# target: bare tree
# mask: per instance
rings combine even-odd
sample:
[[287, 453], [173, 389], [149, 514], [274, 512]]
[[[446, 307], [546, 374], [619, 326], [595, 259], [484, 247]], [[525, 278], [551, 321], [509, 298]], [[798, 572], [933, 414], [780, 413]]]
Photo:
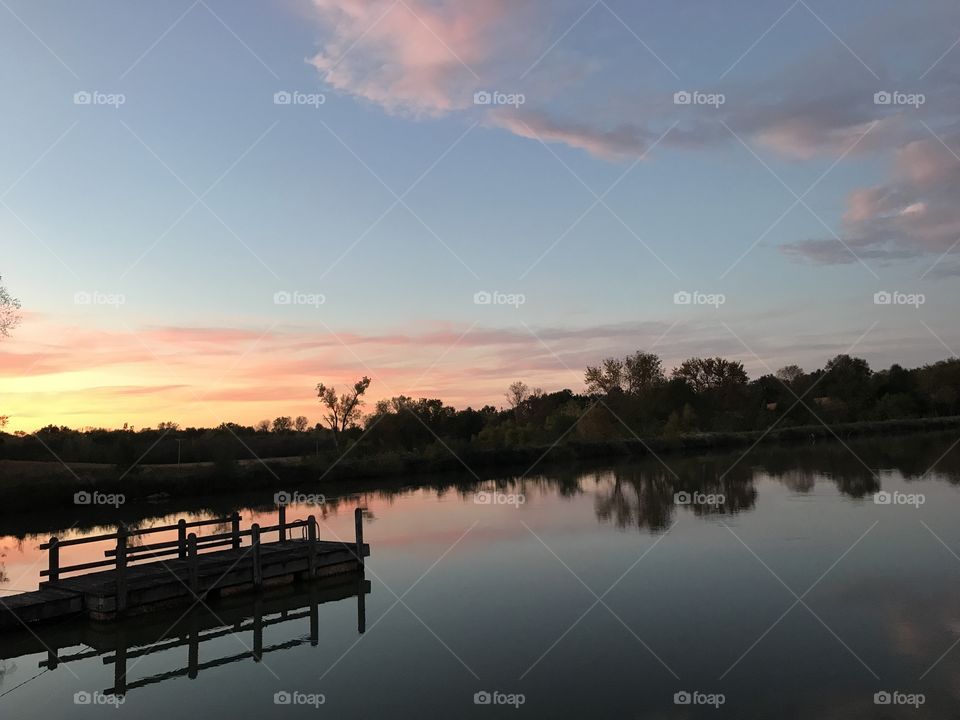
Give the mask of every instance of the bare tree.
[[334, 387], [327, 387], [324, 383], [320, 383], [316, 386], [317, 394], [321, 404], [327, 408], [327, 413], [323, 418], [328, 424], [333, 433], [335, 445], [339, 451], [341, 434], [359, 418], [362, 402], [362, 396], [368, 388], [371, 382], [369, 377], [364, 376], [354, 384], [351, 391], [343, 393], [338, 396]]
[[21, 307], [20, 301], [11, 296], [4, 286], [0, 282], [0, 336], [7, 337], [10, 331], [18, 325], [20, 320], [20, 315], [19, 311]]
[[[10, 331], [20, 322], [20, 302], [9, 294], [5, 287], [0, 282], [0, 337], [8, 337]], [[0, 415], [0, 429], [4, 428], [8, 423], [9, 417], [5, 415]]]
[[520, 380], [511, 383], [505, 396], [511, 407], [515, 409], [521, 405], [530, 395], [530, 390], [526, 383]]
[[294, 422], [294, 427], [297, 432], [304, 432], [308, 429], [309, 425], [309, 420], [306, 416], [297, 416]]

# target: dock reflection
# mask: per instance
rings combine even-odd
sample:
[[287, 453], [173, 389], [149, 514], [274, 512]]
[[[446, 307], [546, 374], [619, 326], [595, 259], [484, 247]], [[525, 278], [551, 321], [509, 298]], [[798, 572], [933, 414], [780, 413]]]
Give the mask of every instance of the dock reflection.
[[[357, 632], [363, 634], [366, 628], [365, 598], [372, 588], [362, 573], [334, 576], [328, 580], [267, 588], [254, 595], [228, 595], [205, 604], [197, 604], [184, 614], [182, 608], [144, 614], [119, 622], [104, 623], [85, 620], [64, 623], [6, 635], [0, 647], [0, 660], [11, 660], [34, 654], [46, 653], [46, 659], [39, 662], [39, 669], [55, 670], [70, 663], [100, 657], [104, 665], [113, 665], [113, 686], [103, 690], [103, 694], [122, 696], [133, 690], [180, 677], [197, 678], [202, 671], [248, 660], [259, 662], [267, 655], [305, 645], [319, 645], [320, 605], [355, 597], [357, 605]], [[177, 648], [185, 648], [185, 664], [141, 678], [129, 678], [128, 672], [135, 669], [138, 659]], [[243, 652], [201, 661], [203, 645], [232, 634], [247, 649]], [[300, 622], [306, 626], [307, 634], [285, 642], [264, 646], [264, 629]], [[81, 646], [90, 648], [79, 652], [62, 653], [61, 649], [72, 649]]]

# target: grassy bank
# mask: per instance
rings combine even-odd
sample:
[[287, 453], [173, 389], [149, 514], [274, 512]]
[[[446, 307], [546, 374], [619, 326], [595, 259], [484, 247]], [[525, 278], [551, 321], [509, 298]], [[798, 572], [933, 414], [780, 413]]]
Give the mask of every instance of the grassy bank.
[[448, 448], [434, 447], [424, 453], [390, 453], [354, 457], [349, 453], [334, 465], [311, 459], [284, 458], [236, 463], [195, 463], [188, 466], [150, 465], [125, 471], [109, 465], [76, 465], [68, 467], [56, 462], [0, 461], [0, 515], [38, 508], [73, 508], [75, 493], [82, 490], [124, 495], [127, 502], [183, 497], [211, 497], [219, 494], [283, 489], [304, 491], [311, 488], [346, 491], [358, 480], [369, 490], [373, 479], [380, 478], [393, 485], [402, 477], [449, 473], [523, 474], [555, 462], [703, 453], [755, 445], [802, 443], [960, 429], [960, 417], [946, 417], [838, 424], [828, 428], [822, 425], [785, 428], [767, 432], [697, 433], [647, 439], [629, 438], [598, 442], [567, 440], [557, 445], [494, 449], [478, 448], [468, 444]]

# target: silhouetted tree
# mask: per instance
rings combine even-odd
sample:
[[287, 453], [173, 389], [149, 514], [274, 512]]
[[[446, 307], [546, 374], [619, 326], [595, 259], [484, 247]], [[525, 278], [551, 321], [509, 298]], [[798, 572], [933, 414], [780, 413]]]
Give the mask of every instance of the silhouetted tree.
[[341, 434], [359, 418], [362, 401], [362, 396], [368, 388], [371, 382], [369, 377], [365, 376], [354, 384], [351, 391], [337, 395], [334, 387], [328, 387], [323, 383], [319, 383], [316, 387], [318, 397], [322, 405], [326, 407], [328, 411], [324, 417], [333, 433], [335, 446], [339, 449]]
[[625, 357], [623, 362], [625, 389], [628, 393], [637, 394], [657, 386], [664, 382], [664, 373], [661, 360], [656, 354], [639, 351]]
[[9, 333], [20, 321], [20, 312], [21, 305], [18, 299], [11, 296], [4, 286], [0, 282], [0, 336], [7, 337]]
[[519, 380], [511, 383], [505, 396], [511, 408], [516, 410], [530, 395], [530, 390], [526, 383]]
[[585, 373], [585, 381], [589, 394], [609, 394], [623, 391], [624, 375], [624, 364], [622, 360], [612, 357], [604, 359], [601, 366], [587, 366]]
[[[19, 323], [20, 319], [19, 311], [21, 306], [19, 301], [11, 296], [4, 286], [0, 282], [0, 337], [5, 337], [9, 336], [9, 332]], [[8, 424], [9, 417], [5, 415], [0, 415], [0, 430]]]
[[293, 428], [293, 419], [289, 416], [282, 416], [274, 419], [272, 426], [272, 431], [275, 433], [290, 432]]
[[788, 365], [777, 370], [775, 377], [783, 383], [791, 386], [799, 380], [804, 374], [803, 369], [796, 365]]
[[301, 416], [297, 416], [294, 422], [294, 426], [297, 432], [304, 432], [308, 429], [309, 425], [309, 419], [305, 416], [299, 415]]

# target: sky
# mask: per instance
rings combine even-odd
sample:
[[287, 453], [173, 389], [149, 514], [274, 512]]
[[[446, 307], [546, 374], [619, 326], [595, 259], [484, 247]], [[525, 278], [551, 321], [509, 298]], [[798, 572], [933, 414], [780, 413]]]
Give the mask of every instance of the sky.
[[517, 378], [547, 391], [583, 388], [583, 366], [640, 349], [659, 353], [668, 368], [689, 356], [720, 355], [741, 360], [753, 378], [794, 362], [811, 371], [843, 351], [865, 357], [874, 368], [918, 365], [954, 356], [960, 263], [960, 6], [948, 1], [638, 2], [631, 0], [174, 0], [152, 3], [4, 0], [0, 5], [0, 277], [23, 306], [23, 323], [0, 346], [0, 407], [12, 432], [46, 425], [147, 427], [167, 420], [194, 427], [302, 414], [319, 421], [315, 384], [343, 386], [370, 375], [369, 397], [438, 397], [455, 406], [503, 405], [506, 386]]

